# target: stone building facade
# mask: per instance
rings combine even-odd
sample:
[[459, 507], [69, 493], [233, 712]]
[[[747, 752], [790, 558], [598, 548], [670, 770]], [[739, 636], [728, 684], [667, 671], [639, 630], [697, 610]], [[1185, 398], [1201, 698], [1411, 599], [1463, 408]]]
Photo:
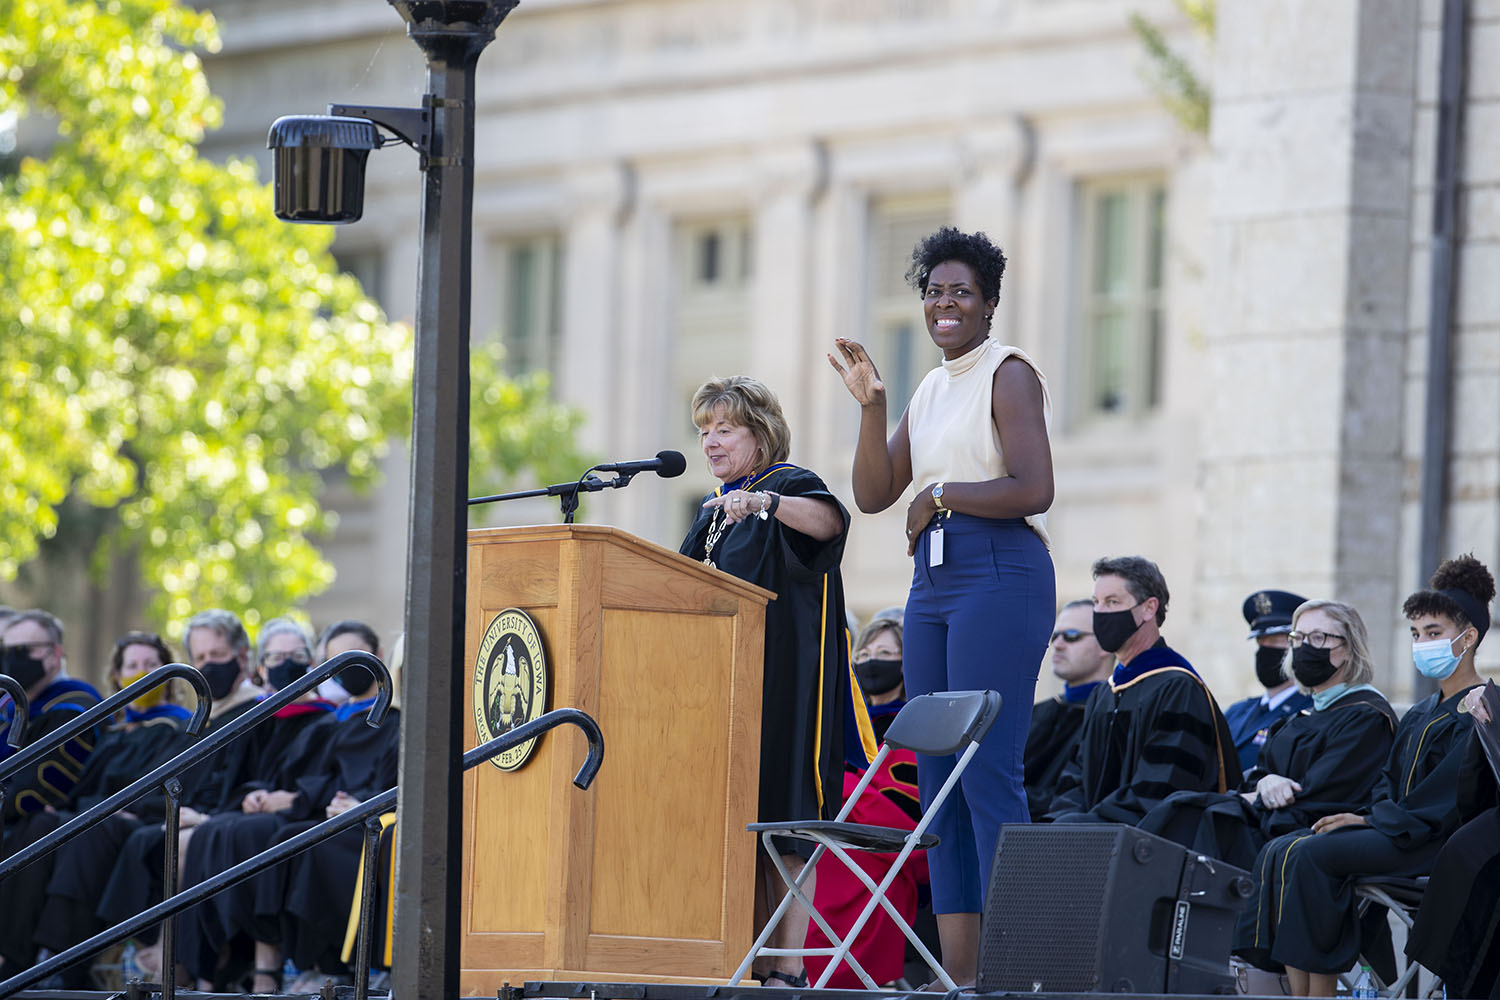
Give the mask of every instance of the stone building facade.
[[[593, 498], [587, 515], [674, 548], [710, 478], [699, 462], [687, 401], [708, 375], [752, 372], [779, 391], [794, 431], [792, 460], [819, 471], [845, 499], [858, 413], [824, 358], [836, 336], [867, 343], [899, 401], [937, 359], [902, 273], [913, 242], [941, 223], [988, 231], [1010, 256], [995, 332], [1035, 356], [1052, 382], [1057, 501], [1049, 516], [1061, 600], [1088, 594], [1090, 562], [1102, 555], [1142, 553], [1159, 561], [1174, 591], [1166, 632], [1227, 700], [1248, 692], [1253, 677], [1238, 604], [1252, 590], [1275, 586], [1350, 600], [1368, 614], [1384, 679], [1400, 691], [1410, 680], [1397, 606], [1416, 581], [1416, 499], [1424, 392], [1426, 248], [1440, 4], [1429, 0], [1221, 0], [1217, 46], [1196, 38], [1168, 0], [524, 0], [482, 58], [478, 75], [473, 336], [502, 338], [516, 367], [550, 369], [559, 397], [586, 411], [585, 446], [613, 460], [677, 448], [690, 456], [688, 475]], [[210, 155], [254, 155], [269, 177], [265, 131], [278, 114], [320, 112], [328, 102], [411, 106], [421, 98], [424, 66], [388, 5], [370, 0], [330, 0], [315, 7], [283, 0], [213, 0], [225, 45], [206, 65], [227, 121], [209, 140]], [[1500, 547], [1495, 498], [1500, 452], [1500, 285], [1483, 277], [1500, 253], [1494, 119], [1500, 79], [1500, 2], [1472, 0], [1454, 411], [1449, 546], [1495, 563]], [[355, 614], [394, 632], [402, 611], [406, 471], [394, 455], [386, 487], [368, 499], [330, 493], [344, 520], [328, 549], [340, 579], [307, 610], [319, 621]], [[365, 219], [340, 231], [335, 251], [395, 318], [409, 317], [414, 296], [419, 182], [414, 156], [398, 147], [370, 157]], [[1139, 11], [1211, 74], [1218, 101], [1209, 138], [1183, 133], [1146, 82], [1146, 57], [1127, 20]], [[856, 517], [844, 570], [851, 605], [860, 616], [904, 600], [908, 575], [899, 505], [886, 515]], [[557, 517], [541, 506], [490, 511], [493, 524]]]

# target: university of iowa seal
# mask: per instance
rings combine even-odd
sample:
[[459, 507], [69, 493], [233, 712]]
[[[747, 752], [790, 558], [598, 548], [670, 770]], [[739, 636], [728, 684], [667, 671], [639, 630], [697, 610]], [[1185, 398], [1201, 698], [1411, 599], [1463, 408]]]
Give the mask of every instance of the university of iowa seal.
[[[547, 678], [545, 659], [538, 630], [533, 620], [522, 610], [511, 608], [498, 613], [487, 628], [478, 650], [473, 673], [474, 715], [480, 745], [542, 715], [545, 711]], [[489, 759], [500, 769], [509, 771], [521, 768], [533, 751], [538, 738], [533, 738]]]

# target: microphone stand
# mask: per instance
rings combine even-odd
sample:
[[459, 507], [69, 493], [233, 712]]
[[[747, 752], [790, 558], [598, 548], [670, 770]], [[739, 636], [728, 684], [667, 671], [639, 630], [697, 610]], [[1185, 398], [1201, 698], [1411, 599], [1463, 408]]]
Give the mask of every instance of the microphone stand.
[[619, 472], [614, 479], [604, 480], [590, 474], [593, 470], [587, 470], [579, 480], [530, 490], [487, 496], [468, 498], [468, 506], [543, 496], [559, 496], [565, 524], [574, 524], [574, 516], [579, 504], [579, 492], [598, 492], [606, 489], [621, 488], [629, 484], [637, 472]]

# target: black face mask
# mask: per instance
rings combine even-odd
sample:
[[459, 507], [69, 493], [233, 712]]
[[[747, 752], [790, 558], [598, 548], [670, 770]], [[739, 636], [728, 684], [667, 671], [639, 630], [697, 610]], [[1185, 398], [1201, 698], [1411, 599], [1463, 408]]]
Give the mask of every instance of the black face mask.
[[351, 696], [358, 697], [366, 693], [375, 682], [375, 675], [369, 668], [361, 665], [353, 665], [345, 668], [336, 675], [335, 679]]
[[0, 664], [0, 672], [10, 676], [24, 689], [28, 690], [45, 676], [46, 668], [44, 659], [33, 657], [28, 647], [14, 647], [5, 650], [3, 660]]
[[235, 688], [241, 671], [240, 664], [237, 659], [208, 663], [200, 669], [208, 684], [211, 697], [216, 701], [226, 698]]
[[863, 662], [855, 662], [854, 669], [861, 689], [868, 696], [883, 695], [893, 690], [903, 682], [902, 659], [870, 659]]
[[1286, 649], [1264, 646], [1259, 646], [1256, 651], [1255, 662], [1255, 669], [1258, 682], [1267, 689], [1274, 688], [1284, 683], [1286, 679], [1281, 672]]
[[1305, 643], [1292, 651], [1291, 670], [1294, 677], [1304, 687], [1313, 688], [1325, 683], [1336, 673], [1338, 668], [1331, 663], [1331, 650], [1314, 648], [1309, 644]]
[[311, 664], [294, 661], [289, 659], [283, 661], [275, 666], [267, 669], [266, 674], [267, 681], [275, 690], [279, 691], [285, 688], [306, 674]]
[[1119, 650], [1139, 629], [1143, 623], [1137, 623], [1133, 617], [1133, 607], [1113, 612], [1094, 611], [1092, 625], [1097, 643], [1104, 651], [1113, 653]]

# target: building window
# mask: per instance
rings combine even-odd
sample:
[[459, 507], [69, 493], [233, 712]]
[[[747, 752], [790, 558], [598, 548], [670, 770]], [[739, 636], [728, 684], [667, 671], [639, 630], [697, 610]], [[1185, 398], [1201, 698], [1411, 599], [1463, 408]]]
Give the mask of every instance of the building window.
[[753, 236], [748, 220], [738, 218], [683, 223], [678, 226], [675, 241], [682, 289], [685, 297], [706, 296], [711, 297], [743, 290], [749, 283], [753, 270]]
[[501, 341], [505, 349], [505, 369], [513, 376], [535, 371], [556, 372], [561, 331], [560, 278], [562, 264], [560, 240], [551, 235], [499, 239], [494, 245], [491, 260], [496, 262], [497, 315]]
[[1076, 340], [1075, 369], [1079, 391], [1074, 395], [1075, 413], [1081, 419], [1117, 415], [1139, 416], [1155, 409], [1160, 404], [1162, 352], [1162, 293], [1165, 191], [1159, 177], [1089, 182], [1080, 188], [1081, 257], [1077, 273], [1080, 286], [1077, 314], [1081, 328]]
[[937, 363], [937, 354], [925, 328], [921, 298], [904, 279], [915, 246], [929, 234], [949, 223], [949, 204], [945, 196], [878, 198], [871, 202], [869, 216], [869, 284], [872, 304], [866, 345], [886, 387], [889, 426], [895, 428], [922, 377]]

